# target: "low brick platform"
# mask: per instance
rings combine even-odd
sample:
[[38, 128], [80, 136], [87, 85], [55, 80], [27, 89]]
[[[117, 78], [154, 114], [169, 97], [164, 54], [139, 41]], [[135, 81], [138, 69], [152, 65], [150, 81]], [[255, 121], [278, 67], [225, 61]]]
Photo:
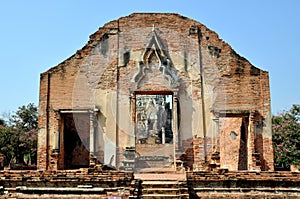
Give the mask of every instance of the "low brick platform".
[[107, 198], [110, 196], [121, 196], [128, 199], [130, 195], [133, 195], [134, 184], [135, 180], [132, 172], [106, 171], [92, 171], [88, 169], [81, 169], [79, 170], [44, 171], [18, 171], [12, 170], [0, 171], [0, 198], [73, 198]]
[[300, 173], [284, 172], [251, 172], [247, 171], [243, 172], [228, 172], [225, 170], [220, 170], [216, 173], [206, 172], [187, 172], [187, 182], [188, 182], [190, 198], [261, 198], [300, 198]]
[[160, 173], [143, 173], [135, 174], [132, 172], [110, 171], [98, 171], [86, 169], [78, 170], [42, 171], [18, 171], [8, 170], [0, 171], [0, 198], [82, 198], [120, 198], [124, 199], [135, 198], [167, 198], [171, 196], [174, 198], [263, 198], [300, 198], [300, 173], [284, 172], [229, 172], [226, 170], [220, 170], [217, 172], [189, 172], [177, 174], [173, 173], [164, 174]]

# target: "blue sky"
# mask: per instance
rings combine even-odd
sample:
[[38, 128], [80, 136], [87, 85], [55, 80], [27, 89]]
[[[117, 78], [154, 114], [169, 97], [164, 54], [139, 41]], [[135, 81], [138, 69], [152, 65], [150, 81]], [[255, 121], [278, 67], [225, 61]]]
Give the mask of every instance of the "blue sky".
[[39, 75], [43, 72], [65, 60], [88, 42], [89, 36], [106, 23], [119, 17], [128, 15], [134, 12], [174, 12], [196, 20], [218, 33], [220, 37], [232, 46], [235, 51], [246, 58], [254, 65], [270, 73], [272, 114], [289, 109], [291, 105], [300, 103], [299, 81], [300, 63], [299, 55], [300, 49], [300, 0], [253, 0], [249, 1], [231, 0], [217, 0], [213, 1], [193, 0], [153, 0], [149, 1], [135, 0], [117, 0], [111, 1], [89, 0], [82, 1], [70, 0], [60, 1], [56, 0], [48, 1], [13, 1], [2, 1], [0, 7], [0, 68], [0, 83], [1, 87], [0, 98], [0, 114], [16, 111], [19, 106], [32, 102], [38, 105], [39, 81]]

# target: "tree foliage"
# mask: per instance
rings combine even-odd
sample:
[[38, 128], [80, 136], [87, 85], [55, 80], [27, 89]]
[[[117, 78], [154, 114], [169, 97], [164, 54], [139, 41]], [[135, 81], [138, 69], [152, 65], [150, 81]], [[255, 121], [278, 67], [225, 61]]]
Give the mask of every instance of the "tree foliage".
[[4, 126], [5, 124], [5, 120], [0, 118], [0, 126]]
[[288, 111], [283, 112], [276, 116], [273, 116], [272, 121], [273, 127], [272, 125], [273, 135], [273, 142], [274, 152], [275, 166], [286, 168], [289, 168], [290, 165], [300, 165], [300, 105], [293, 105], [291, 109]]
[[6, 160], [5, 165], [13, 162], [19, 164], [28, 164], [30, 160], [34, 164], [36, 163], [37, 143], [37, 126], [38, 122], [37, 115], [37, 108], [32, 102], [26, 106], [19, 107], [17, 111], [9, 119], [9, 124], [7, 125], [4, 124], [0, 125], [0, 153], [4, 155]]

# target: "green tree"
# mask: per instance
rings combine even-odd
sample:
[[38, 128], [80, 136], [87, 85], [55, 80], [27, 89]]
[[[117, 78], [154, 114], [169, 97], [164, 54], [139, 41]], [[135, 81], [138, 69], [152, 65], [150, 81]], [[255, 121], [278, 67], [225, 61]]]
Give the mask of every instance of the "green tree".
[[9, 125], [4, 125], [0, 126], [0, 151], [5, 157], [6, 161], [6, 165], [14, 161], [15, 163], [20, 164], [36, 163], [37, 141], [37, 126], [38, 122], [37, 117], [37, 108], [32, 102], [26, 106], [19, 107], [15, 114], [12, 115], [9, 119]]
[[0, 118], [0, 126], [4, 126], [5, 124], [5, 120], [4, 120]]
[[4, 165], [8, 165], [10, 161], [11, 161], [14, 156], [14, 149], [12, 144], [14, 131], [14, 128], [9, 126], [0, 126], [0, 152], [3, 156], [4, 154], [5, 160]]
[[276, 116], [273, 116], [272, 120], [273, 140], [274, 153], [275, 165], [277, 167], [282, 167], [288, 169], [290, 165], [300, 165], [300, 109], [300, 105], [293, 105], [291, 109], [288, 111], [283, 112]]
[[11, 116], [10, 122], [17, 127], [23, 131], [29, 131], [33, 129], [37, 129], [38, 121], [38, 117], [37, 108], [33, 103], [29, 103], [27, 106], [23, 105], [24, 106], [19, 107], [15, 114]]

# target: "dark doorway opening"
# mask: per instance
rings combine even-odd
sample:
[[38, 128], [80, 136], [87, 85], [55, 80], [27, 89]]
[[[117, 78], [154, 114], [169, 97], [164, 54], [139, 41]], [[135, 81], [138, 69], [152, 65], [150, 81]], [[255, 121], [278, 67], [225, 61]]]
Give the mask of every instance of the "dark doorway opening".
[[239, 155], [238, 166], [238, 170], [247, 170], [248, 158], [247, 142], [248, 132], [249, 119], [248, 117], [244, 117], [242, 120], [242, 123], [240, 129], [240, 142]]
[[63, 150], [64, 162], [64, 169], [76, 169], [90, 166], [89, 165], [89, 114], [77, 114], [71, 113], [73, 114], [63, 114], [63, 146], [64, 152]]

